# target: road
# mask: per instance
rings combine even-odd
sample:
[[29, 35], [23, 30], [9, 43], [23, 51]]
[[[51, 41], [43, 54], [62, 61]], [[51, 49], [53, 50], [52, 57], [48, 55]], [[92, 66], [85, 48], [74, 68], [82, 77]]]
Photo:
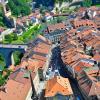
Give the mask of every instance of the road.
[[59, 54], [61, 54], [59, 46], [55, 47], [52, 51], [52, 57], [51, 62], [49, 67], [52, 69], [52, 72], [55, 72], [55, 70], [59, 70], [57, 71], [59, 72], [54, 74], [59, 75], [66, 78], [69, 78], [70, 83], [73, 91], [74, 92], [75, 100], [84, 100], [84, 99], [80, 91], [76, 80], [71, 77], [70, 76], [68, 73], [67, 69], [65, 68], [65, 64], [64, 66], [62, 59], [61, 61], [61, 55]]

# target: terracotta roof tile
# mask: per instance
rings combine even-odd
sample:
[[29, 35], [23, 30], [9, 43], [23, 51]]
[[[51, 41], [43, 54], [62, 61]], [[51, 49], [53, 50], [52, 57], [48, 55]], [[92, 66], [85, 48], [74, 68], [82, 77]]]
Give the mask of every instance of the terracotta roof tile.
[[[9, 79], [11, 79], [15, 80], [15, 81], [20, 83], [25, 84], [30, 82], [30, 80], [24, 77], [26, 74], [29, 75], [29, 72], [26, 70], [22, 68], [19, 68], [19, 69], [10, 74]], [[35, 72], [33, 77], [34, 79], [35, 74]]]
[[0, 93], [0, 100], [25, 100], [26, 97], [30, 88], [31, 88], [30, 84], [24, 84], [17, 82], [13, 80], [8, 80], [7, 84], [5, 85], [7, 92], [6, 93], [2, 91]]
[[99, 69], [98, 67], [90, 67], [92, 68], [84, 69], [84, 70], [86, 74], [91, 75], [95, 73], [98, 73]]
[[[49, 32], [50, 32], [54, 31], [58, 29], [59, 30], [65, 30], [66, 29], [66, 25], [63, 23], [59, 23], [52, 25], [48, 25]], [[46, 29], [46, 31], [47, 31], [47, 30]]]
[[83, 26], [86, 26], [97, 27], [95, 23], [91, 20], [74, 20], [74, 23], [73, 24], [75, 28]]
[[60, 76], [56, 76], [52, 79], [48, 80], [46, 87], [45, 96], [46, 97], [52, 97], [56, 95], [58, 93], [59, 93], [66, 96], [68, 95], [68, 96], [73, 94], [73, 92], [70, 85], [69, 80], [66, 78], [64, 78]]
[[100, 54], [95, 54], [93, 58], [95, 60], [100, 62]]
[[79, 61], [81, 62], [76, 63], [78, 64], [73, 64], [73, 66], [72, 66], [77, 73], [81, 71], [85, 68], [89, 68], [94, 66], [90, 64], [85, 62]]
[[32, 57], [32, 59], [34, 59], [42, 61], [46, 61], [47, 58], [39, 55], [34, 54]]
[[89, 96], [100, 95], [100, 82], [98, 83], [93, 83], [89, 92]]

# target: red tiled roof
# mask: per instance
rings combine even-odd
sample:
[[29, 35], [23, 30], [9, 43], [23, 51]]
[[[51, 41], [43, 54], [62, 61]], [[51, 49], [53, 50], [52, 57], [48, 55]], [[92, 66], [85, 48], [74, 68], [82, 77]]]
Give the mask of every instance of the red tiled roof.
[[98, 83], [93, 83], [89, 92], [89, 96], [100, 95], [100, 82]]
[[7, 92], [6, 93], [2, 91], [0, 93], [0, 100], [25, 100], [29, 90], [31, 88], [30, 84], [23, 84], [13, 80], [8, 80], [6, 85], [5, 85]]
[[66, 29], [66, 25], [63, 23], [58, 23], [56, 24], [52, 25], [54, 24], [50, 25], [48, 25], [49, 32], [50, 32], [54, 31], [58, 29], [59, 30], [65, 30]]
[[52, 97], [56, 95], [58, 93], [63, 94], [61, 95], [69, 96], [73, 94], [73, 92], [70, 85], [69, 80], [66, 78], [64, 78], [60, 76], [55, 76], [54, 78], [47, 81], [46, 89], [45, 93], [45, 97]]
[[95, 54], [93, 58], [95, 60], [100, 62], [100, 54]]
[[76, 28], [82, 26], [86, 26], [97, 27], [95, 23], [91, 20], [75, 20], [73, 23], [73, 24], [75, 27]]

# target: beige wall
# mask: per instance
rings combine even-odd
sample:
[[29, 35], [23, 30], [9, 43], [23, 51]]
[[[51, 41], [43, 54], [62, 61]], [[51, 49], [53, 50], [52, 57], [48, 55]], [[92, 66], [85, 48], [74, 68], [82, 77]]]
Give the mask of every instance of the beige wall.
[[31, 100], [32, 92], [32, 88], [30, 88], [30, 89], [25, 100]]
[[47, 69], [48, 69], [50, 60], [51, 58], [52, 53], [51, 52], [51, 46], [49, 52], [50, 53], [48, 53], [46, 62], [44, 66], [43, 76], [45, 77]]
[[[37, 95], [38, 93], [37, 92], [39, 88], [39, 79], [38, 72], [37, 72], [35, 77], [33, 81], [35, 90], [36, 92]], [[32, 92], [32, 88], [30, 88], [30, 89], [25, 100], [31, 100]]]
[[38, 72], [36, 72], [36, 75], [33, 81], [36, 92], [38, 94], [37, 92], [39, 88], [39, 84], [40, 84]]

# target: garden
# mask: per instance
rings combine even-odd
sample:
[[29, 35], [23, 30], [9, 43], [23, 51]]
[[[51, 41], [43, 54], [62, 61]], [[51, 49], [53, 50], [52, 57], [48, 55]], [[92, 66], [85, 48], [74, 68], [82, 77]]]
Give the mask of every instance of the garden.
[[41, 25], [37, 24], [39, 25], [32, 26], [26, 31], [21, 34], [23, 35], [18, 36], [16, 33], [12, 33], [8, 35], [7, 34], [2, 42], [4, 44], [27, 44], [29, 41], [34, 39], [34, 37], [35, 39], [37, 35], [42, 33], [40, 33]]

